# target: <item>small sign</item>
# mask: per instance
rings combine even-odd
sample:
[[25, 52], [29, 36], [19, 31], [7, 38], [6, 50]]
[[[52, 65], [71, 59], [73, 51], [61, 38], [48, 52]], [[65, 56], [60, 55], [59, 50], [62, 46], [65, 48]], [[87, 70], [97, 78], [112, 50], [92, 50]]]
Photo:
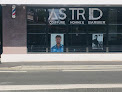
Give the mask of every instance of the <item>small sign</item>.
[[92, 49], [102, 49], [103, 51], [103, 34], [92, 34]]
[[64, 52], [64, 34], [51, 34], [51, 52]]

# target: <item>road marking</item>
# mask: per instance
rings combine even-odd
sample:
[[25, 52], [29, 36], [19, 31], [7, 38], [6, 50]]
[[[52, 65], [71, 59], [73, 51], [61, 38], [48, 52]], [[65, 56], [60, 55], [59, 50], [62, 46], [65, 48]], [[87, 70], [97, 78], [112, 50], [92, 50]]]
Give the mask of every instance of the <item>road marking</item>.
[[78, 72], [82, 71], [80, 72], [85, 71], [91, 71], [89, 72], [94, 71], [122, 71], [122, 68], [121, 70], [117, 69], [106, 70], [102, 69], [104, 70], [96, 70], [90, 69], [92, 70], [60, 70], [63, 72]]
[[24, 72], [28, 72], [26, 71], [0, 71], [0, 73], [9, 73], [7, 72], [13, 73], [17, 73]]
[[2, 67], [0, 68], [0, 72], [22, 72], [33, 71], [31, 70], [36, 71], [63, 71], [67, 72], [70, 71], [68, 72], [73, 71], [122, 71], [122, 65], [49, 65], [45, 66], [41, 65], [43, 66], [23, 66], [9, 67], [10, 68], [6, 67]]
[[37, 69], [41, 70], [46, 69], [46, 70], [51, 69], [122, 69], [122, 65], [49, 65], [45, 66], [41, 65], [43, 66], [22, 66], [8, 67], [0, 67], [0, 70], [39, 70]]
[[11, 82], [0, 82], [0, 85], [3, 85], [13, 83]]
[[70, 89], [85, 88], [122, 88], [122, 84], [58, 84], [52, 85], [54, 84], [50, 85], [0, 85], [0, 90], [4, 91], [5, 90], [43, 90], [58, 89]]

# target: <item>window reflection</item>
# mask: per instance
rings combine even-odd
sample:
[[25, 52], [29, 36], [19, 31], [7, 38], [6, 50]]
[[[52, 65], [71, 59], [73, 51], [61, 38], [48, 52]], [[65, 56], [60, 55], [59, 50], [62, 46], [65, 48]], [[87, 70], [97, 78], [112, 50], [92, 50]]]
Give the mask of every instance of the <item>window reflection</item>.
[[65, 25], [66, 23], [65, 24], [66, 20], [66, 11], [65, 13], [66, 9], [64, 8], [57, 9], [51, 8], [53, 9], [48, 9], [48, 21], [49, 25]]
[[29, 9], [28, 9], [27, 13], [27, 17], [28, 23], [33, 23], [46, 24], [46, 9], [38, 8], [31, 8]]

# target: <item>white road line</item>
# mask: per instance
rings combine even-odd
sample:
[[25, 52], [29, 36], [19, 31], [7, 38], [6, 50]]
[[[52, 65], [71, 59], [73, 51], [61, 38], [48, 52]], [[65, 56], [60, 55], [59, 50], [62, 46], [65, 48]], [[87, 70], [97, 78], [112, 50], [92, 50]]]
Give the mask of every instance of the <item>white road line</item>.
[[[114, 71], [112, 72], [117, 71], [122, 71], [122, 69], [110, 69], [112, 70], [106, 69], [108, 70], [103, 69], [99, 70], [98, 68], [98, 70], [90, 69], [92, 70], [88, 69], [90, 70], [82, 69], [84, 70], [80, 69], [82, 70], [78, 69], [80, 70], [74, 70], [76, 69], [72, 70], [73, 69], [69, 70], [69, 69], [60, 70], [56, 69], [58, 70], [52, 70], [46, 69], [48, 70], [45, 69], [43, 70], [37, 70], [37, 73], [39, 71], [52, 72], [62, 71], [63, 72], [87, 72], [88, 70], [88, 72], [101, 71]], [[27, 71], [11, 71], [5, 70], [7, 71], [0, 71], [0, 73], [25, 73], [30, 71], [25, 70]]]
[[122, 84], [60, 84], [62, 85], [58, 84], [52, 85], [54, 84], [50, 85], [0, 85], [0, 90], [4, 91], [5, 90], [43, 90], [58, 89], [70, 89], [85, 88], [122, 88]]
[[114, 70], [110, 69], [112, 70], [103, 70], [105, 69], [101, 70], [96, 70], [90, 69], [92, 70], [60, 70], [63, 72], [74, 72], [87, 71], [91, 71], [89, 72], [94, 71], [122, 71], [122, 68], [121, 70], [117, 69], [112, 69]]
[[28, 72], [26, 71], [0, 71], [0, 73], [9, 73], [7, 72], [13, 73], [17, 73], [24, 72]]
[[112, 69], [115, 70], [113, 69], [117, 70], [115, 69], [122, 70], [122, 65], [49, 65], [45, 66], [41, 65], [43, 66], [23, 66], [9, 67], [10, 68], [6, 67], [0, 67], [0, 71], [9, 70], [10, 71], [14, 70], [18, 71], [16, 70], [20, 71], [19, 70], [23, 71], [30, 70], [51, 70], [52, 69], [53, 70], [55, 69], [62, 70], [60, 69], [65, 70], [88, 70], [86, 69], [93, 70], [102, 70], [100, 69], [108, 70]]

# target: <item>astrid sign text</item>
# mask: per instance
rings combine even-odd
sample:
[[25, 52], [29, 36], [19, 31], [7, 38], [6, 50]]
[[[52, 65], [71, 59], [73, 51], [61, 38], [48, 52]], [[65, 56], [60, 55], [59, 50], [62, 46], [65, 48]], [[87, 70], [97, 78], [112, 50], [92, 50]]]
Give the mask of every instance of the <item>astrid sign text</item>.
[[88, 24], [106, 24], [105, 20], [101, 20], [104, 14], [101, 9], [97, 8], [89, 8], [87, 13], [84, 8], [69, 8], [68, 11], [72, 13], [70, 15], [69, 13], [67, 17], [66, 9], [65, 8], [55, 9], [54, 8], [50, 10], [49, 14], [48, 21], [50, 25], [64, 24], [65, 26], [66, 22], [66, 19], [69, 17], [71, 18], [67, 21], [70, 21], [67, 23], [72, 24], [85, 24], [85, 22]]

